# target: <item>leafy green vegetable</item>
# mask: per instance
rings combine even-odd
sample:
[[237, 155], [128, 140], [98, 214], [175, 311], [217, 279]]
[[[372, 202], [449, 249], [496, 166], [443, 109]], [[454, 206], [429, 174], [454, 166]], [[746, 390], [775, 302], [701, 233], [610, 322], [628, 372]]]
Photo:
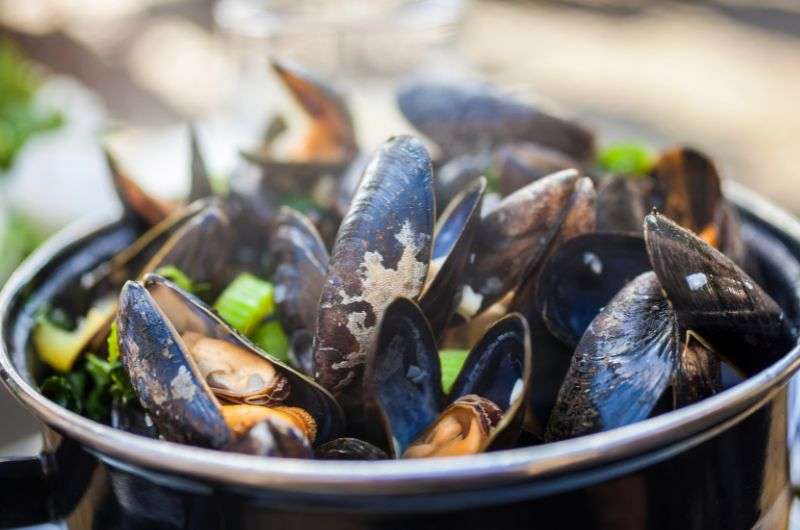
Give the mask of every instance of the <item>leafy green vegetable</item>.
[[0, 170], [6, 170], [10, 168], [14, 158], [26, 141], [35, 134], [60, 127], [64, 121], [61, 113], [50, 111], [46, 112], [36, 107], [34, 97], [40, 81], [33, 68], [9, 42], [2, 42], [0, 46]]
[[83, 399], [85, 388], [85, 381], [86, 377], [84, 372], [75, 372], [65, 375], [53, 375], [45, 379], [40, 386], [42, 394], [62, 406], [76, 413], [81, 413], [83, 409]]
[[183, 271], [172, 265], [168, 265], [159, 268], [154, 272], [157, 274], [176, 284], [180, 288], [193, 294], [195, 289], [192, 281]]
[[653, 166], [655, 161], [654, 155], [650, 148], [644, 144], [635, 142], [619, 142], [611, 145], [600, 151], [597, 160], [598, 167], [602, 170], [617, 174], [629, 176], [644, 176], [649, 173]]
[[274, 357], [285, 362], [289, 361], [288, 354], [290, 346], [288, 339], [280, 323], [276, 318], [261, 325], [254, 333], [252, 337], [253, 342], [259, 347]]
[[439, 352], [441, 368], [442, 383], [445, 393], [449, 393], [468, 355], [469, 350], [453, 349], [446, 349]]
[[275, 308], [274, 295], [274, 289], [272, 284], [248, 273], [243, 273], [236, 277], [219, 296], [214, 306], [221, 318], [244, 335], [250, 336], [264, 319], [272, 314]]

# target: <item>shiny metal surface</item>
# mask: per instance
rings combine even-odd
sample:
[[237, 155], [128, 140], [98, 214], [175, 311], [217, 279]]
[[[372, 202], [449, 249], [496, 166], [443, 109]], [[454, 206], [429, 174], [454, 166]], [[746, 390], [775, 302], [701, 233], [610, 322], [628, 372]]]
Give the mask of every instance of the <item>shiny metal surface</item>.
[[[269, 491], [272, 501], [294, 502], [298, 495], [321, 502], [320, 506], [379, 506], [381, 498], [391, 499], [393, 510], [405, 509], [401, 496], [408, 495], [410, 503], [417, 507], [419, 494], [461, 492], [460, 503], [475, 501], [475, 506], [542, 496], [586, 486], [618, 476], [625, 476], [674, 456], [693, 453], [714, 444], [728, 432], [786, 401], [784, 385], [800, 365], [800, 348], [796, 347], [777, 363], [747, 381], [699, 403], [619, 429], [556, 443], [461, 458], [431, 459], [423, 461], [341, 462], [260, 458], [220, 452], [142, 438], [91, 421], [66, 410], [43, 398], [17, 368], [25, 354], [10, 341], [24, 302], [20, 293], [31, 283], [36, 284], [46, 267], [89, 239], [96, 228], [107, 225], [109, 218], [66, 229], [28, 259], [7, 283], [0, 297], [2, 348], [0, 355], [0, 376], [13, 393], [43, 422], [95, 453], [112, 469], [125, 471], [152, 484], [176, 487], [204, 496], [221, 488], [233, 492], [253, 486]], [[741, 187], [728, 184], [725, 191], [742, 209], [772, 226], [800, 246], [800, 222]], [[431, 511], [448, 507], [446, 500], [439, 506], [433, 496], [425, 509]], [[786, 467], [785, 453], [776, 466]], [[777, 397], [767, 408], [762, 405]], [[785, 408], [780, 420], [785, 423]]]

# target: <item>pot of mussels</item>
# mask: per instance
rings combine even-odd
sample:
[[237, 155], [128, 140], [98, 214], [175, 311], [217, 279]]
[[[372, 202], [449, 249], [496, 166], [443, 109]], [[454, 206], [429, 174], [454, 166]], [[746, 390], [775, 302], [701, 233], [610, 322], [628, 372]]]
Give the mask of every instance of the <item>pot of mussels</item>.
[[796, 421], [789, 383], [800, 362], [796, 331], [800, 317], [800, 222], [742, 188], [721, 181], [715, 162], [696, 149], [680, 146], [652, 156], [626, 145], [600, 151], [588, 126], [485, 84], [412, 79], [398, 86], [397, 107], [418, 133], [389, 138], [374, 152], [361, 151], [346, 100], [329, 82], [278, 61], [271, 66], [309, 117], [306, 133], [281, 138], [287, 121], [276, 117], [258, 148], [245, 152], [225, 194], [213, 193], [193, 135], [190, 195], [173, 203], [152, 196], [137, 185], [108, 151], [109, 171], [122, 206], [118, 216], [68, 228], [33, 255], [8, 282], [2, 294], [2, 379], [11, 392], [45, 425], [45, 449], [39, 457], [3, 460], [0, 523], [8, 525], [65, 519], [70, 528], [474, 528], [786, 528], [792, 494], [788, 459]]

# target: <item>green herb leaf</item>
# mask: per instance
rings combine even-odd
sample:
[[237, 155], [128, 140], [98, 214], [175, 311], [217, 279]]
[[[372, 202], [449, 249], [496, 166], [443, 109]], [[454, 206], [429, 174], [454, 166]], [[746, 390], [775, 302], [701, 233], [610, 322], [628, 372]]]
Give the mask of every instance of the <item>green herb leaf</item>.
[[654, 165], [655, 160], [653, 152], [645, 144], [633, 142], [619, 142], [609, 146], [598, 153], [597, 163], [598, 167], [602, 170], [616, 174], [628, 176], [644, 176], [648, 174]]

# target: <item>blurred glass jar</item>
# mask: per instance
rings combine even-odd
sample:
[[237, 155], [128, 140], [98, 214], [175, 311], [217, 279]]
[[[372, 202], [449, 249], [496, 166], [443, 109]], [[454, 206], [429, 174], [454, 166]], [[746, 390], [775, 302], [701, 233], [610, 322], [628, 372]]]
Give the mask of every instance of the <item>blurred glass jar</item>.
[[232, 95], [226, 112], [240, 130], [262, 131], [270, 116], [292, 106], [268, 67], [270, 58], [290, 60], [331, 80], [346, 93], [355, 117], [358, 135], [363, 147], [373, 145], [388, 135], [407, 131], [407, 126], [394, 109], [392, 93], [396, 79], [413, 71], [442, 68], [459, 71], [463, 65], [456, 46], [470, 0], [218, 0], [214, 12], [215, 22], [236, 68], [237, 74], [226, 91]]
[[215, 21], [238, 53], [241, 67], [261, 67], [269, 55], [289, 58], [326, 75], [338, 74], [350, 78], [397, 75], [419, 67], [421, 62], [436, 61], [452, 52], [465, 14], [468, 0], [221, 0], [215, 6]]

